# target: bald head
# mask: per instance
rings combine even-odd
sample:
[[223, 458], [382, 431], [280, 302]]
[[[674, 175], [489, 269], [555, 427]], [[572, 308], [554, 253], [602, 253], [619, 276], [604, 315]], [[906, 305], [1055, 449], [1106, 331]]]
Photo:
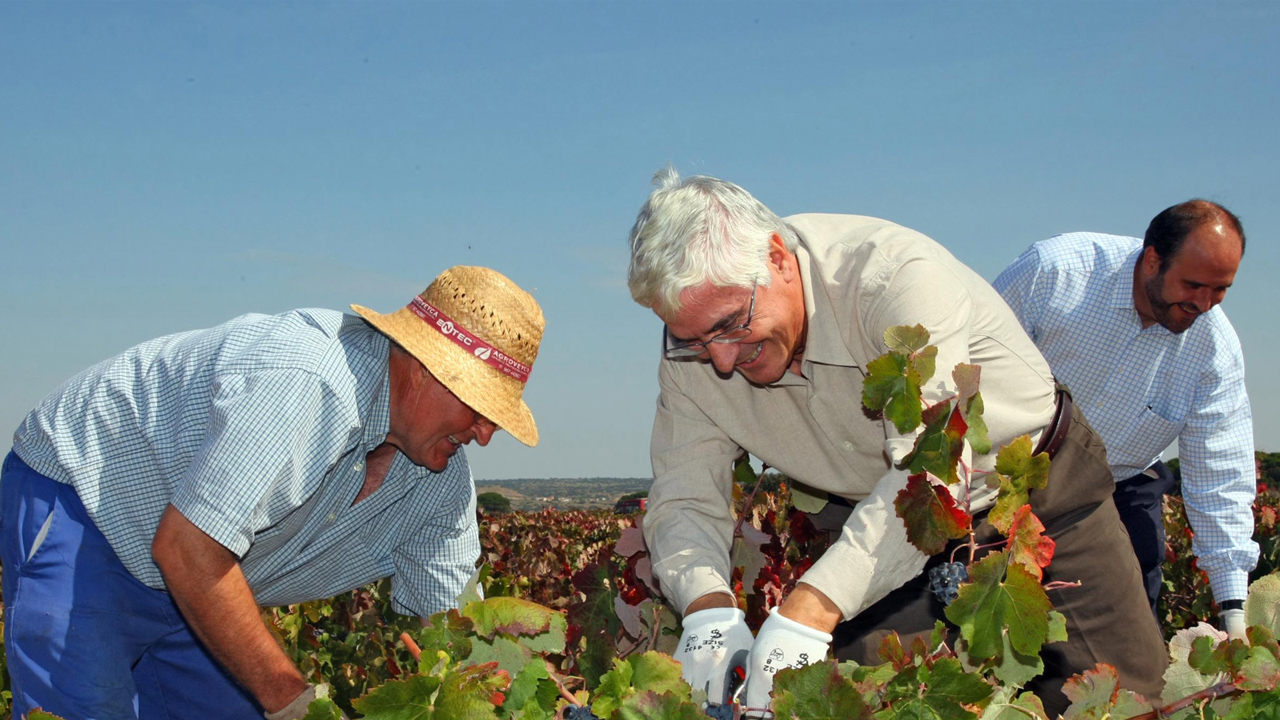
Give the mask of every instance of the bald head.
[[1228, 245], [1219, 250], [1244, 254], [1245, 236], [1240, 220], [1232, 213], [1217, 203], [1201, 199], [1193, 199], [1165, 209], [1151, 221], [1144, 237], [1144, 248], [1152, 248], [1160, 260], [1160, 272], [1166, 271], [1182, 249], [1187, 239], [1194, 235], [1197, 244], [1203, 242]]

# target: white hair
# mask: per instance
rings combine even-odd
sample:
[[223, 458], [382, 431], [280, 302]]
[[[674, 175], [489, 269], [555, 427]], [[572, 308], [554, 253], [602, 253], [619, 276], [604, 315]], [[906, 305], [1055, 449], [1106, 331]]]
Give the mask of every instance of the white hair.
[[682, 181], [677, 171], [669, 166], [655, 173], [653, 180], [654, 189], [639, 214], [629, 236], [631, 257], [628, 275], [628, 284], [634, 300], [641, 305], [663, 313], [680, 311], [682, 291], [710, 282], [717, 286], [751, 287], [754, 282], [767, 287], [772, 279], [767, 267], [771, 236], [778, 233], [787, 251], [795, 252], [799, 237], [780, 218], [746, 191], [735, 184], [705, 175], [690, 176]]

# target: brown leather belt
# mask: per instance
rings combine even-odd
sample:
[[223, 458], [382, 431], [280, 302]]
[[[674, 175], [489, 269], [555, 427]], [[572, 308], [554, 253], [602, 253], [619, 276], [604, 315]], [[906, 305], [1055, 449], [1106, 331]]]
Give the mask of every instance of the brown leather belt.
[[1055, 413], [1052, 422], [1044, 431], [1033, 455], [1044, 451], [1052, 459], [1057, 453], [1063, 444], [1070, 429], [1073, 403], [1070, 395], [1063, 387], [1059, 386], [1056, 391], [1057, 400]]

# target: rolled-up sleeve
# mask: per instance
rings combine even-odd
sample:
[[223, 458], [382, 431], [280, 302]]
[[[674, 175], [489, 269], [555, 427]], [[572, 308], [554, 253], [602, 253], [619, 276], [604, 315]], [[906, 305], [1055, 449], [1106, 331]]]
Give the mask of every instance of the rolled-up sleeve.
[[734, 520], [731, 513], [732, 483], [731, 464], [742, 451], [681, 391], [667, 362], [661, 362], [659, 372], [660, 392], [651, 443], [651, 457], [655, 477], [643, 526], [656, 578], [673, 606], [682, 612], [691, 602], [708, 593], [731, 592], [730, 550]]

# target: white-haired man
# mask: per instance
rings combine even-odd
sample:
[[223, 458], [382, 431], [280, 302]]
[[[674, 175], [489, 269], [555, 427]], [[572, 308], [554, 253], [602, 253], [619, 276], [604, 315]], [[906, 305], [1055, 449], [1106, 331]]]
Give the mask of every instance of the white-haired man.
[[[748, 646], [746, 704], [766, 706], [776, 668], [822, 659], [834, 638], [837, 657], [877, 663], [876, 650], [884, 634], [927, 635], [944, 607], [926, 591], [922, 571], [931, 560], [909, 544], [892, 502], [907, 478], [893, 466], [913, 445], [884, 420], [865, 415], [860, 401], [864, 368], [886, 350], [882, 335], [889, 326], [922, 324], [930, 332], [940, 370], [964, 361], [982, 366], [985, 418], [995, 448], [1027, 433], [1054, 457], [1048, 488], [1032, 493], [1032, 506], [1058, 545], [1046, 579], [1083, 580], [1083, 587], [1049, 592], [1053, 605], [1067, 616], [1069, 641], [1044, 647], [1045, 674], [1032, 684], [1052, 713], [1065, 708], [1064, 679], [1103, 661], [1117, 666], [1124, 686], [1155, 697], [1161, 690], [1166, 651], [1141, 592], [1138, 568], [1111, 499], [1113, 485], [1099, 439], [1056, 387], [1048, 366], [1006, 305], [986, 282], [926, 236], [884, 220], [852, 215], [794, 215], [783, 221], [739, 186], [703, 175], [685, 180], [669, 169], [661, 173], [632, 230], [629, 284], [634, 299], [664, 320], [665, 345], [651, 451], [655, 479], [644, 529], [661, 587], [684, 619], [685, 633], [678, 651], [687, 680], [722, 702], [729, 668]], [[730, 591], [729, 551], [732, 529], [730, 464], [744, 449], [805, 485], [855, 506], [832, 546], [766, 621], [754, 642]], [[925, 388], [925, 401], [936, 402], [949, 392], [950, 372], [938, 372], [943, 380]], [[980, 514], [995, 498], [977, 482], [971, 507]], [[975, 455], [965, 450], [971, 468], [991, 470], [996, 454]], [[995, 535], [985, 519], [976, 528], [981, 538]], [[693, 641], [715, 633], [723, 642]]]
[[5, 644], [16, 718], [37, 707], [66, 718], [202, 718], [294, 720], [304, 717], [315, 692], [263, 624], [258, 607], [322, 599], [390, 575], [394, 610], [424, 616], [453, 606], [479, 556], [474, 487], [462, 446], [474, 440], [484, 446], [499, 427], [531, 447], [539, 434], [521, 394], [540, 344], [544, 322], [536, 301], [507, 278], [487, 268], [455, 267], [444, 272], [405, 308], [386, 315], [353, 305], [359, 316], [309, 308], [273, 316], [245, 315], [213, 328], [164, 337], [134, 347], [81, 373], [45, 399], [20, 425], [0, 477]]
[[1156, 611], [1166, 550], [1162, 500], [1175, 482], [1159, 456], [1176, 438], [1182, 466], [1181, 490], [1191, 527], [1198, 566], [1207, 573], [1223, 627], [1232, 638], [1245, 638], [1243, 603], [1260, 550], [1253, 540], [1256, 479], [1250, 403], [1245, 388], [1242, 348], [1231, 324], [1219, 306], [1233, 282], [1244, 252], [1245, 236], [1239, 218], [1217, 203], [1196, 199], [1168, 207], [1152, 219], [1143, 239], [1084, 232], [1059, 235], [1034, 244], [993, 282], [1103, 439], [1116, 483], [1115, 501], [1138, 558], [1152, 611]]

